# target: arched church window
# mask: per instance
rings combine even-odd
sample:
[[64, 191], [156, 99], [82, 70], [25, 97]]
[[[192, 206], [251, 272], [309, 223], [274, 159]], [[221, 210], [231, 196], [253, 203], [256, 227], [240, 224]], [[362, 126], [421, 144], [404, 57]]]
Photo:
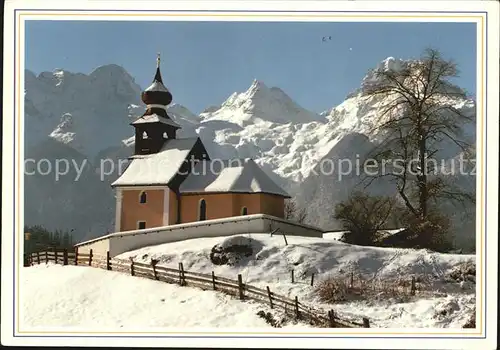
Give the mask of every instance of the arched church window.
[[166, 132], [163, 133], [163, 138], [166, 139], [168, 139], [168, 136]]
[[199, 203], [199, 218], [198, 216], [199, 221], [207, 220], [206, 219], [206, 201], [203, 199], [201, 199]]
[[248, 213], [247, 207], [242, 207], [241, 210], [241, 215], [247, 215]]
[[148, 135], [146, 131], [144, 131], [142, 135], [143, 140], [144, 139], [147, 139], [148, 137]]
[[143, 204], [147, 202], [147, 196], [146, 192], [142, 191], [144, 192], [141, 192], [140, 197], [140, 203]]

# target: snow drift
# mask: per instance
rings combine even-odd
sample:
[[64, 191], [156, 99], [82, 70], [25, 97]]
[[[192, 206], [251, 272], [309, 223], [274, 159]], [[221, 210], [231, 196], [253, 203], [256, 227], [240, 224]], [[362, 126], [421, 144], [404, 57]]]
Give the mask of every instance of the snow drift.
[[[213, 270], [216, 275], [234, 279], [241, 273], [244, 282], [264, 288], [268, 286], [276, 293], [294, 298], [296, 295], [301, 300], [325, 311], [333, 308], [342, 318], [357, 321], [364, 317], [368, 317], [372, 327], [428, 327], [437, 328], [446, 327], [461, 328], [467, 320], [475, 306], [475, 278], [464, 282], [453, 278], [458, 268], [464, 264], [475, 264], [475, 256], [434, 253], [426, 250], [399, 249], [356, 246], [329, 239], [297, 237], [287, 236], [287, 245], [282, 236], [271, 236], [267, 234], [249, 234], [225, 238], [221, 237], [196, 239], [148, 247], [118, 255], [116, 259], [133, 259], [147, 264], [153, 259], [158, 260], [160, 264], [175, 268], [180, 261], [186, 270], [210, 274]], [[410, 280], [412, 275], [428, 281], [430, 290], [406, 301], [400, 301], [392, 298], [354, 301], [336, 304], [327, 304], [320, 300], [314, 287], [310, 286], [311, 276], [314, 272], [315, 285], [329, 278], [346, 278], [352, 271], [367, 278], [373, 279], [375, 283], [395, 283], [401, 279]], [[219, 252], [223, 249], [231, 253], [225, 264], [218, 260], [215, 265], [212, 260], [213, 251]], [[232, 255], [231, 247], [238, 248], [236, 256]], [[295, 282], [291, 282], [291, 270], [294, 270]], [[439, 310], [451, 308], [451, 311], [441, 312]]]

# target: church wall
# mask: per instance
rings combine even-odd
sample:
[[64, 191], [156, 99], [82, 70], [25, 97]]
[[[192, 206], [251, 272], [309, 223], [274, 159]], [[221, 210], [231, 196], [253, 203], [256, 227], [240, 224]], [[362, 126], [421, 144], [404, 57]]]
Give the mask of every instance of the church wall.
[[233, 207], [233, 195], [225, 193], [216, 193], [214, 194], [182, 194], [181, 199], [181, 223], [186, 223], [198, 221], [200, 199], [205, 199], [206, 205], [206, 220], [224, 218], [234, 216]]
[[163, 226], [163, 216], [164, 194], [164, 189], [145, 190], [147, 197], [146, 203], [140, 203], [140, 194], [145, 189], [140, 189], [136, 190], [123, 190], [122, 204], [121, 223], [120, 231], [136, 230], [138, 221], [146, 221], [146, 228], [149, 228]]
[[199, 216], [199, 204], [201, 199], [205, 199], [207, 209], [207, 220], [224, 218], [242, 215], [242, 208], [247, 207], [247, 215], [260, 214], [272, 215], [281, 218], [284, 216], [284, 199], [280, 196], [256, 193], [215, 193], [213, 194], [183, 194], [181, 197], [181, 223], [186, 223], [198, 221]]
[[275, 216], [280, 218], [284, 217], [284, 197], [269, 194], [255, 193], [243, 193], [241, 194], [234, 194], [235, 198], [233, 208], [233, 215], [236, 216], [241, 215], [241, 211], [243, 207], [247, 207], [247, 215], [260, 214], [265, 214]]
[[209, 237], [220, 237], [240, 234], [257, 233], [263, 233], [268, 234], [274, 230], [277, 229], [289, 236], [314, 237], [322, 238], [324, 231], [319, 228], [294, 222], [263, 214], [258, 214], [242, 217], [228, 218], [198, 222], [194, 222], [178, 225], [169, 226], [158, 229], [150, 229], [116, 233], [88, 241], [80, 243], [76, 245], [80, 252], [87, 252], [92, 248], [94, 254], [105, 256], [108, 250], [112, 258], [124, 252], [148, 246], [185, 240], [189, 239]]
[[258, 214], [264, 213], [262, 210], [261, 205], [260, 194], [254, 193], [252, 194], [248, 193], [234, 193], [233, 212], [233, 216], [237, 216], [241, 215], [242, 210], [243, 206], [247, 208], [247, 215]]
[[263, 214], [271, 215], [276, 217], [283, 218], [284, 216], [284, 198], [280, 196], [268, 194], [258, 194], [260, 201], [260, 206]]
[[169, 220], [168, 225], [172, 225], [177, 224], [178, 201], [177, 196], [175, 192], [169, 189]]

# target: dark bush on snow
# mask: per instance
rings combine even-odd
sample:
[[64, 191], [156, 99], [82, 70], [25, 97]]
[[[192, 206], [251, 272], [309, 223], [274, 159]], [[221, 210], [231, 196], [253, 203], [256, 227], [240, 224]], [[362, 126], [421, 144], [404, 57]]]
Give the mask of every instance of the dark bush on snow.
[[462, 328], [476, 328], [476, 311], [475, 307], [472, 311], [470, 316], [468, 320], [463, 326]]
[[257, 246], [255, 241], [249, 238], [244, 237], [240, 236], [235, 236], [227, 239], [221, 243], [214, 246], [211, 251], [210, 255], [210, 259], [213, 264], [218, 265], [227, 265], [234, 266], [243, 259], [251, 257], [256, 251]]

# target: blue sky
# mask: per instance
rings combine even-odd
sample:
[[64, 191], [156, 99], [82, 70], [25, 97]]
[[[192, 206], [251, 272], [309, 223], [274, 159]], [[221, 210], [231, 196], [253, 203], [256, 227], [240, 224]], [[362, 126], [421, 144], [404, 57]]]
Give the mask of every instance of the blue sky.
[[[462, 75], [456, 82], [475, 96], [476, 85], [476, 24], [460, 23], [381, 23], [233, 22], [153, 22], [131, 21], [127, 22], [103, 21], [31, 21], [26, 23], [26, 67], [37, 74], [58, 68], [87, 74], [99, 66], [112, 63], [123, 66], [143, 88], [149, 85], [154, 75], [156, 55], [160, 51], [162, 59], [162, 73], [165, 84], [173, 93], [174, 102], [182, 104], [197, 114], [210, 105], [221, 104], [232, 92], [244, 92], [255, 78], [270, 86], [278, 86], [303, 107], [319, 113], [342, 102], [347, 94], [358, 87], [366, 72], [388, 56], [399, 58], [414, 58], [419, 56], [423, 49], [430, 46], [439, 49], [445, 58], [450, 58], [458, 63]], [[324, 36], [331, 36], [331, 40], [323, 41]]]

